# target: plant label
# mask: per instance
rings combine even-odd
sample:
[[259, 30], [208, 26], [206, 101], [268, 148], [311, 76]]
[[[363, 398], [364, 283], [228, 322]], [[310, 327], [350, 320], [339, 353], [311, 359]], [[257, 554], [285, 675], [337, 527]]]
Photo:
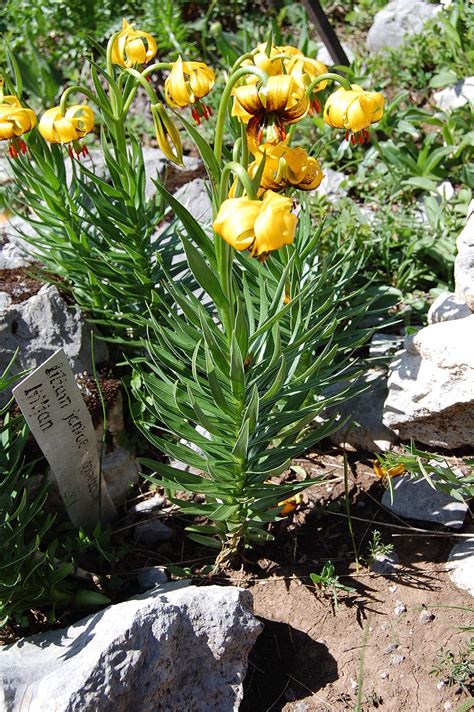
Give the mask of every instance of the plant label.
[[13, 393], [36, 440], [50, 466], [69, 516], [74, 525], [90, 529], [100, 521], [109, 522], [117, 514], [103, 478], [100, 478], [100, 464], [96, 436], [91, 417], [85, 404], [64, 351], [60, 349], [24, 379], [13, 389]]

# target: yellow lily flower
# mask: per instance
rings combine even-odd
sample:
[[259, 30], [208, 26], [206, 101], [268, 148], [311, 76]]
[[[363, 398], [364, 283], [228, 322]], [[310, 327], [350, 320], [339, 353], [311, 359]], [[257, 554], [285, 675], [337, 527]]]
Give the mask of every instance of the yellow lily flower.
[[278, 75], [269, 77], [266, 87], [253, 84], [240, 86], [233, 90], [234, 102], [232, 110], [232, 114], [248, 125], [247, 131], [250, 150], [255, 154], [264, 137], [264, 130], [266, 129], [266, 141], [270, 143], [277, 143], [286, 138], [285, 125], [296, 123], [306, 116], [310, 107], [310, 103], [304, 89], [296, 84], [292, 77], [288, 75]]
[[403, 464], [398, 464], [392, 467], [387, 469], [382, 466], [379, 461], [373, 461], [373, 468], [375, 473], [379, 478], [384, 479], [390, 477], [395, 477], [403, 474], [407, 471]]
[[28, 132], [36, 125], [36, 117], [33, 110], [23, 107], [17, 97], [8, 95], [4, 96], [0, 99], [0, 141], [5, 140], [9, 140], [9, 153], [12, 158], [17, 158], [19, 151], [26, 153], [27, 148], [25, 142], [19, 137]]
[[166, 111], [162, 104], [153, 104], [151, 108], [157, 140], [161, 150], [168, 159], [174, 163], [182, 165], [183, 150], [180, 135], [178, 130]]
[[[347, 90], [342, 87], [331, 94], [326, 101], [323, 114], [325, 123], [335, 128], [346, 129], [346, 140], [349, 136], [349, 132], [358, 135], [358, 139], [361, 144], [369, 137], [367, 129], [373, 124], [382, 118], [384, 111], [384, 98], [381, 93], [365, 91], [358, 85], [351, 85], [351, 90]], [[355, 145], [356, 139], [353, 134], [350, 141]]]
[[155, 39], [148, 33], [141, 30], [136, 30], [123, 18], [122, 25], [122, 29], [114, 39], [112, 44], [111, 59], [114, 64], [129, 68], [138, 65], [142, 65], [148, 62], [156, 55], [157, 49], [157, 45]]
[[265, 193], [263, 200], [252, 200], [246, 197], [226, 199], [222, 204], [213, 226], [216, 233], [235, 249], [240, 251], [251, 248], [251, 254], [264, 259], [268, 253], [294, 241], [297, 222], [297, 217], [292, 213], [293, 201], [270, 190]]
[[179, 56], [165, 82], [164, 88], [166, 101], [173, 108], [184, 108], [191, 104], [196, 105], [193, 109], [192, 114], [197, 123], [200, 123], [201, 117], [208, 118], [211, 112], [209, 107], [199, 101], [210, 93], [215, 83], [215, 74], [212, 68], [201, 62], [184, 62]]
[[[38, 127], [41, 134], [46, 141], [53, 144], [66, 144], [73, 143], [77, 156], [82, 152], [85, 156], [88, 152], [86, 147], [81, 148], [77, 142], [92, 130], [94, 126], [94, 115], [92, 109], [87, 105], [72, 105], [66, 111], [63, 116], [59, 106], [47, 110], [42, 116]], [[72, 150], [69, 146], [69, 152], [72, 158]]]
[[296, 509], [303, 501], [303, 493], [299, 493], [295, 495], [282, 501], [278, 502], [278, 506], [283, 507], [280, 513], [280, 515], [284, 516], [289, 514], [296, 510]]
[[[319, 76], [328, 72], [327, 66], [315, 59], [296, 55], [285, 64], [287, 73], [292, 76], [295, 82], [301, 87], [306, 90], [310, 83]], [[314, 112], [319, 113], [321, 109], [319, 99], [313, 95], [327, 87], [328, 81], [324, 80], [315, 86], [311, 94], [310, 100], [311, 104], [310, 113]]]
[[252, 178], [257, 171], [259, 165], [265, 155], [265, 162], [260, 187], [265, 190], [269, 189], [277, 191], [289, 186], [305, 190], [313, 190], [319, 186], [323, 177], [320, 165], [317, 160], [309, 156], [302, 147], [291, 147], [283, 142], [278, 144], [265, 144], [260, 147], [255, 157], [256, 159], [249, 167], [249, 173]]

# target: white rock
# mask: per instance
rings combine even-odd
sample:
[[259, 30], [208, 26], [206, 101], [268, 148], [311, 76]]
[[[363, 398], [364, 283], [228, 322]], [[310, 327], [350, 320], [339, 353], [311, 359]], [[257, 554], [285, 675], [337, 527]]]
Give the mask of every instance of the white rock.
[[27, 266], [31, 264], [32, 260], [27, 257], [24, 252], [16, 245], [10, 242], [0, 245], [0, 269], [13, 269]]
[[177, 581], [98, 612], [67, 628], [33, 636], [0, 651], [0, 709], [4, 712], [105, 712], [209, 711], [233, 712], [239, 709], [248, 655], [261, 629], [252, 612], [252, 598], [249, 591], [231, 587], [185, 587]]
[[448, 201], [454, 197], [455, 193], [454, 187], [449, 180], [442, 181], [437, 187], [436, 190], [437, 195], [443, 200]]
[[433, 94], [433, 98], [434, 102], [438, 108], [444, 111], [449, 111], [463, 106], [469, 102], [474, 102], [474, 76], [470, 76], [465, 79], [458, 82], [453, 86], [445, 88]]
[[[16, 371], [38, 366], [58, 349], [63, 348], [74, 371], [79, 372], [92, 370], [91, 353], [91, 326], [87, 323], [78, 307], [68, 306], [55, 286], [45, 284], [37, 294], [23, 302], [0, 309], [0, 373], [4, 370], [17, 348], [19, 352], [15, 362]], [[96, 362], [107, 360], [107, 348], [104, 342], [95, 338], [95, 350]]]
[[[334, 65], [335, 63], [325, 45], [322, 45], [318, 50], [316, 56], [317, 60], [328, 66]], [[352, 63], [355, 57], [354, 53], [350, 46], [343, 42], [342, 46], [350, 63]]]
[[466, 591], [474, 597], [474, 533], [473, 536], [460, 539], [450, 552], [447, 567], [451, 581], [460, 589]]
[[377, 332], [372, 335], [369, 347], [369, 354], [371, 358], [380, 357], [385, 357], [401, 349], [403, 345], [403, 336], [396, 334], [391, 334], [383, 332]]
[[457, 239], [457, 245], [458, 253], [455, 260], [455, 290], [457, 298], [465, 302], [469, 307], [472, 312], [474, 312], [474, 200], [469, 204], [467, 222]]
[[427, 20], [434, 16], [439, 10], [440, 6], [430, 4], [421, 0], [391, 0], [383, 9], [376, 13], [373, 24], [368, 33], [366, 44], [368, 50], [375, 52], [385, 48], [396, 48], [400, 46], [406, 37], [421, 32]]
[[149, 567], [140, 571], [137, 578], [139, 584], [143, 590], [148, 590], [164, 584], [168, 582], [168, 577], [165, 569], [161, 567]]
[[449, 448], [471, 446], [474, 441], [474, 335], [474, 314], [463, 319], [431, 324], [405, 340], [405, 350], [392, 361], [388, 383], [389, 391], [384, 408], [383, 422], [388, 427], [398, 432], [402, 439], [413, 438], [425, 444]]
[[436, 298], [429, 309], [427, 317], [429, 324], [466, 318], [472, 315], [472, 312], [464, 300], [458, 299], [455, 293], [443, 293]]
[[346, 181], [348, 176], [345, 173], [328, 168], [324, 168], [324, 174], [321, 183], [314, 193], [319, 196], [326, 196], [328, 199], [333, 200], [344, 197], [346, 196], [348, 191], [343, 185], [344, 181]]
[[[392, 503], [390, 491], [386, 489], [382, 498], [382, 503], [387, 509], [404, 518], [435, 523], [448, 527], [458, 529], [462, 527], [467, 510], [467, 505], [445, 493], [433, 488], [425, 479], [413, 480], [408, 476], [404, 475], [392, 479], [394, 493]], [[436, 474], [431, 477], [436, 482]]]

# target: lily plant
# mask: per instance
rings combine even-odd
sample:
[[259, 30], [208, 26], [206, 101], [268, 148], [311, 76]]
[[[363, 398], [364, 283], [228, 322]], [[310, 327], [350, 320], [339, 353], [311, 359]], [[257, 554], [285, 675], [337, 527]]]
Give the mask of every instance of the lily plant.
[[[155, 448], [170, 458], [170, 462], [143, 460], [150, 480], [164, 487], [185, 515], [200, 517], [187, 528], [192, 539], [218, 550], [217, 569], [247, 546], [271, 539], [273, 523], [290, 514], [301, 501], [300, 493], [309, 483], [281, 479], [291, 462], [338, 426], [332, 419], [316, 419], [325, 408], [344, 397], [344, 387], [330, 391], [336, 382], [350, 377], [355, 351], [371, 332], [363, 323], [368, 303], [350, 290], [351, 275], [357, 268], [358, 255], [334, 252], [323, 259], [318, 249], [320, 232], [312, 226], [305, 195], [319, 187], [324, 173], [317, 159], [295, 143], [298, 125], [322, 109], [324, 121], [353, 143], [368, 141], [370, 127], [383, 116], [384, 96], [363, 89], [292, 46], [274, 46], [272, 39], [240, 57], [228, 71], [217, 106], [213, 142], [205, 141], [198, 126], [213, 114], [208, 97], [215, 85], [214, 70], [202, 62], [179, 59], [173, 63], [155, 61], [157, 46], [153, 36], [124, 21], [122, 29], [109, 39], [103, 65], [91, 61], [91, 84], [67, 87], [58, 106], [46, 110], [37, 125], [34, 113], [21, 103], [21, 79], [16, 72], [16, 93], [0, 97], [0, 138], [8, 142], [12, 158], [16, 158], [18, 182], [25, 181], [30, 203], [36, 212], [38, 229], [58, 208], [46, 182], [57, 179], [58, 148], [66, 147], [82, 185], [90, 185], [87, 204], [70, 191], [61, 205], [83, 272], [119, 305], [126, 296], [120, 286], [125, 269], [137, 307], [133, 318], [146, 332], [131, 360], [133, 394], [140, 404], [138, 424]], [[128, 129], [128, 116], [139, 87], [146, 92], [159, 146], [168, 160], [180, 164], [183, 159], [180, 124], [198, 149], [207, 170], [213, 215], [212, 230], [200, 225], [157, 179], [157, 192], [180, 223], [175, 232], [188, 265], [183, 277], [164, 258], [166, 246], [158, 240], [149, 254], [161, 268], [159, 280], [148, 275], [142, 244], [152, 238], [124, 225], [131, 210], [140, 208], [140, 145]], [[101, 127], [101, 144], [112, 179], [111, 186], [80, 163], [98, 123]], [[102, 222], [111, 226], [106, 240], [110, 254], [90, 256], [91, 228]], [[183, 490], [204, 496], [204, 501], [184, 501], [174, 495]], [[115, 261], [117, 268], [104, 279], [103, 274]], [[60, 169], [59, 191], [66, 179]], [[82, 216], [80, 232], [76, 232], [78, 214]], [[340, 87], [327, 95], [333, 83]]]

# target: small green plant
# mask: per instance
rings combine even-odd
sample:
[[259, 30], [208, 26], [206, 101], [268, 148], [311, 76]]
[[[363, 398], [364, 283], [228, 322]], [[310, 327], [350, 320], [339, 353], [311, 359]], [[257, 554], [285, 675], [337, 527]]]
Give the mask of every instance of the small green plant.
[[333, 598], [333, 602], [335, 610], [339, 609], [338, 592], [353, 593], [357, 590], [339, 582], [339, 577], [335, 572], [335, 565], [330, 561], [326, 561], [320, 574], [312, 573], [310, 575], [311, 580], [316, 587], [323, 592], [331, 594]]
[[443, 678], [448, 686], [459, 685], [465, 693], [474, 694], [474, 637], [469, 642], [455, 654], [450, 650], [442, 648], [438, 654], [438, 661], [429, 673]]
[[369, 563], [375, 560], [380, 557], [388, 555], [392, 552], [394, 548], [393, 544], [386, 544], [382, 541], [382, 537], [381, 533], [377, 530], [373, 530], [371, 536], [368, 546], [368, 551], [367, 560]]

